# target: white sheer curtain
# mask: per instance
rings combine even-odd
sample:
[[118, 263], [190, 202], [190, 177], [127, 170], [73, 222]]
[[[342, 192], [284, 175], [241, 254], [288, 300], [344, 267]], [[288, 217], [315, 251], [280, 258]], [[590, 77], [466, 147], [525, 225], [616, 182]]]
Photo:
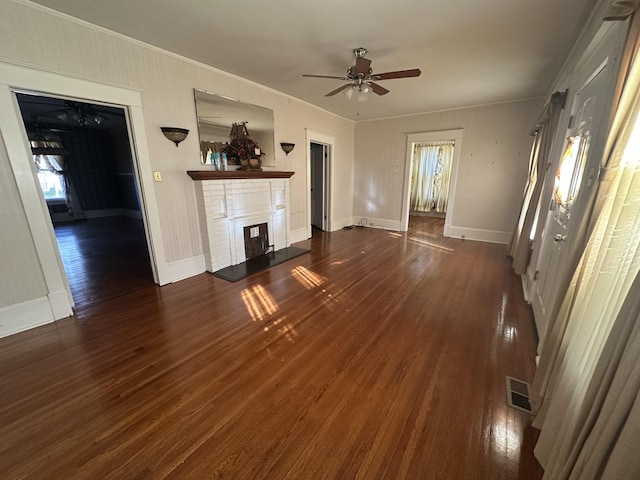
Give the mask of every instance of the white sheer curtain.
[[57, 152], [63, 151], [62, 145], [56, 140], [32, 140], [30, 143], [32, 148], [34, 161], [38, 170], [38, 177], [46, 199], [52, 198], [47, 195], [55, 195], [56, 198], [65, 198], [67, 201], [67, 188], [65, 174], [65, 166], [64, 157]]
[[35, 140], [30, 142], [34, 154], [33, 156], [38, 170], [47, 170], [61, 175], [65, 169], [64, 159], [62, 155], [49, 153], [37, 153], [40, 152], [52, 152], [56, 150], [62, 150], [62, 145], [56, 141], [41, 141]]
[[546, 342], [541, 353], [540, 364], [533, 383], [534, 403], [539, 410], [534, 425], [542, 429], [535, 452], [545, 470], [545, 479], [607, 479], [640, 478], [640, 456], [634, 451], [640, 443], [640, 375], [638, 370], [640, 353], [639, 324], [640, 264], [640, 129], [637, 124], [640, 107], [640, 66], [636, 59], [630, 68], [607, 145], [605, 157], [607, 164], [606, 173], [598, 192], [588, 243], [579, 263], [550, 334], [554, 340]]
[[615, 192], [605, 205], [573, 281], [574, 294], [561, 346], [556, 358], [549, 391], [536, 425], [542, 420], [542, 431], [535, 451], [546, 471], [546, 478], [561, 478], [556, 470], [563, 469], [573, 444], [579, 413], [583, 403], [588, 384], [613, 324], [640, 266], [640, 254], [638, 247], [640, 240], [640, 174], [638, 167], [640, 152], [640, 139], [636, 138], [634, 158], [630, 158], [617, 174]]
[[435, 211], [439, 213], [446, 213], [453, 156], [455, 143], [451, 141], [443, 141], [441, 142], [432, 142], [425, 144], [415, 144], [414, 149], [411, 185], [410, 207], [412, 211], [423, 212]]
[[534, 139], [530, 155], [529, 175], [523, 196], [520, 216], [508, 247], [509, 254], [513, 259], [513, 267], [516, 274], [525, 274], [530, 258], [530, 235], [543, 188], [546, 174], [551, 163], [549, 156], [555, 137], [561, 111], [564, 107], [567, 92], [555, 92], [548, 102], [530, 134], [534, 136]]
[[[68, 164], [64, 157], [69, 153], [63, 147], [60, 140], [56, 137], [50, 138], [41, 138], [30, 140], [34, 162], [39, 172], [48, 172], [48, 176], [37, 175], [41, 185], [47, 199], [47, 193], [54, 192], [61, 196], [56, 198], [64, 198], [68, 214], [75, 219], [81, 219], [85, 217], [82, 207], [75, 192], [75, 188], [71, 179], [67, 172]], [[57, 177], [57, 181], [50, 181], [50, 175]]]

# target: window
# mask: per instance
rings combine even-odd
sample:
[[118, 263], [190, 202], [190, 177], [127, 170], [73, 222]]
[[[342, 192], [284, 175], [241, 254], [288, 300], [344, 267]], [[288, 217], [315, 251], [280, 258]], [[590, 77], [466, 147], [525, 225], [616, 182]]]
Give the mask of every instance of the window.
[[30, 141], [33, 153], [33, 159], [37, 169], [38, 179], [43, 193], [46, 200], [66, 200], [66, 184], [64, 174], [64, 151], [59, 141], [55, 140], [50, 140], [43, 139]]
[[66, 196], [66, 191], [64, 177], [62, 174], [52, 172], [48, 170], [38, 170], [38, 177], [42, 191], [46, 200], [65, 200]]
[[567, 138], [567, 144], [556, 173], [554, 187], [554, 198], [556, 202], [561, 205], [565, 205], [573, 201], [576, 196], [588, 152], [589, 142], [589, 135], [586, 133]]

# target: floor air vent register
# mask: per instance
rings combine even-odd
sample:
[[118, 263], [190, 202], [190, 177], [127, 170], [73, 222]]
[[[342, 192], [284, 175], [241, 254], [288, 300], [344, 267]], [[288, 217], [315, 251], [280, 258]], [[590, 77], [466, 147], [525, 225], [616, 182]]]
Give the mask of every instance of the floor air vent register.
[[529, 384], [527, 383], [506, 375], [506, 382], [507, 404], [516, 409], [533, 415], [533, 410], [529, 398]]

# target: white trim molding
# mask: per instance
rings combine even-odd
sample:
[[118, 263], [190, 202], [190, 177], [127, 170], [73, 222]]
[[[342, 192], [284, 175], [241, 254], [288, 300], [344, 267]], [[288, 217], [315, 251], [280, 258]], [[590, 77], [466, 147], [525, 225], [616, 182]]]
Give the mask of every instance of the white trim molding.
[[457, 238], [467, 240], [480, 241], [501, 244], [508, 244], [511, 238], [512, 232], [508, 232], [462, 227], [458, 227], [445, 224], [444, 231], [444, 236], [447, 237]]
[[26, 134], [14, 91], [26, 91], [64, 98], [75, 98], [89, 101], [124, 106], [128, 112], [128, 122], [131, 132], [131, 146], [134, 153], [134, 170], [138, 176], [143, 217], [153, 272], [155, 281], [161, 285], [171, 282], [166, 259], [159, 214], [153, 186], [153, 176], [142, 110], [142, 100], [140, 91], [87, 80], [44, 70], [0, 62], [0, 127], [33, 238], [49, 291], [67, 290], [70, 298], [71, 294], [66, 278], [46, 204], [37, 187]]
[[311, 142], [327, 145], [329, 150], [328, 161], [329, 161], [327, 189], [328, 201], [328, 230], [332, 231], [333, 208], [334, 204], [333, 199], [333, 170], [332, 166], [335, 149], [335, 137], [314, 131], [305, 128], [306, 136], [306, 204], [306, 224], [307, 238], [310, 238], [312, 234], [311, 219]]
[[50, 299], [46, 297], [39, 298], [2, 308], [0, 308], [0, 338], [8, 336], [55, 321], [54, 315], [52, 311]]
[[393, 220], [377, 218], [366, 217], [358, 216], [352, 216], [352, 225], [359, 226], [369, 227], [374, 228], [379, 228], [381, 227], [387, 230], [398, 231], [407, 231], [406, 226], [404, 229], [402, 222], [397, 220]]
[[205, 259], [203, 253], [192, 257], [168, 263], [168, 273], [171, 282], [176, 282], [206, 272]]
[[309, 228], [306, 227], [294, 230], [293, 230], [289, 232], [289, 237], [291, 240], [292, 244], [304, 241], [308, 239], [309, 235], [308, 229]]

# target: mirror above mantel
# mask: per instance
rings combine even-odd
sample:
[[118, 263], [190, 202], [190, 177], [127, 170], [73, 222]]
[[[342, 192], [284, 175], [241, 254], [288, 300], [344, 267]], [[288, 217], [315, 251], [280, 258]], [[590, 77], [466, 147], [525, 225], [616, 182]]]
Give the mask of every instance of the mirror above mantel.
[[[245, 122], [252, 140], [256, 142], [263, 153], [262, 160], [262, 167], [275, 167], [274, 115], [271, 109], [241, 102], [240, 101], [201, 90], [194, 89], [194, 93], [200, 142], [214, 142], [224, 144], [229, 142], [232, 125]], [[235, 171], [236, 167], [232, 162], [228, 168]], [[205, 159], [200, 158], [206, 163]]]

